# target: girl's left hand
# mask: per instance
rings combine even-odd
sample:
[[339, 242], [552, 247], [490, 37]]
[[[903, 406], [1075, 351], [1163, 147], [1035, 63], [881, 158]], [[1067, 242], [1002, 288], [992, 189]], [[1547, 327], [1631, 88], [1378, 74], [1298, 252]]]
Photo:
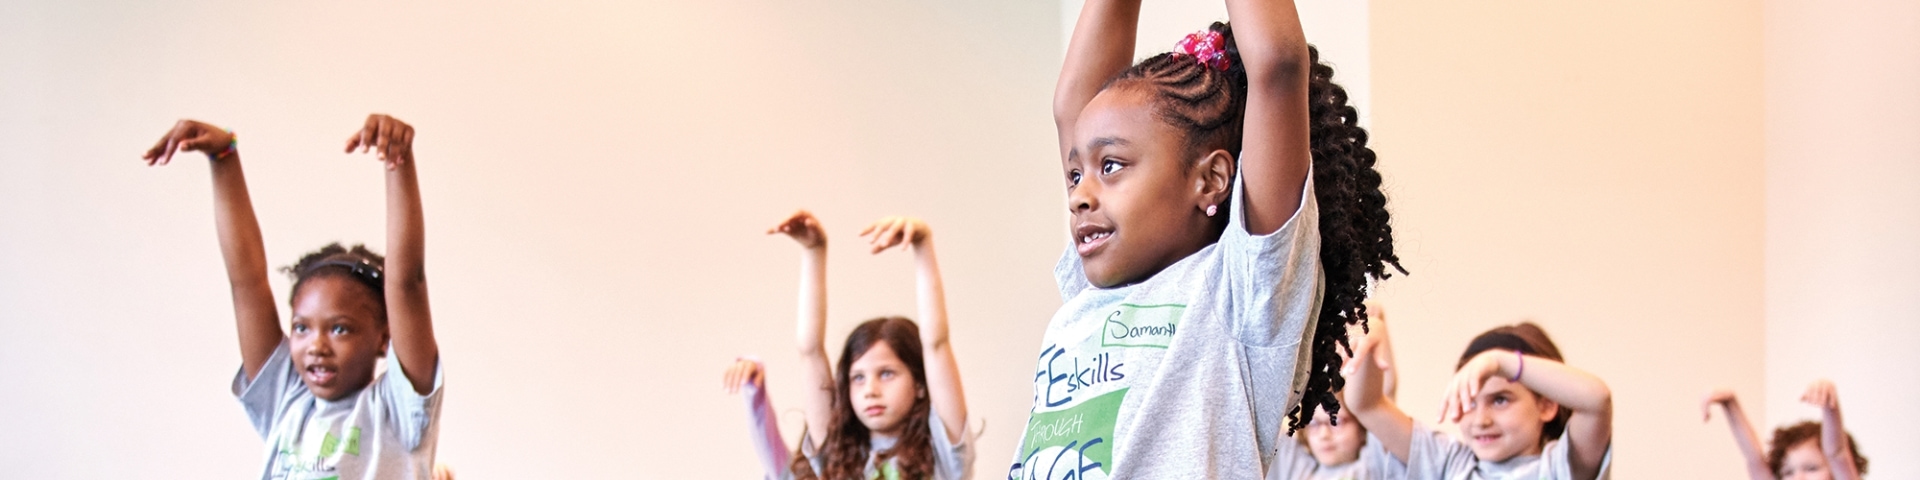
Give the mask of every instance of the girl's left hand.
[[1449, 384], [1441, 412], [1441, 422], [1457, 422], [1465, 413], [1473, 410], [1477, 407], [1475, 399], [1486, 381], [1501, 371], [1502, 355], [1512, 355], [1512, 352], [1501, 350], [1489, 350], [1478, 354], [1461, 367]]
[[362, 152], [375, 151], [379, 156], [379, 160], [386, 164], [388, 170], [393, 170], [404, 164], [412, 162], [411, 143], [414, 137], [414, 128], [404, 122], [385, 114], [370, 114], [361, 130], [348, 139], [345, 151], [352, 154], [357, 147]]
[[894, 246], [907, 245], [911, 248], [922, 246], [931, 236], [930, 230], [924, 222], [917, 218], [904, 216], [893, 216], [884, 218], [868, 226], [860, 232], [860, 236], [867, 238], [872, 248], [872, 253], [879, 253]]
[[1801, 398], [1802, 402], [1824, 409], [1833, 410], [1838, 408], [1837, 390], [1831, 381], [1821, 378], [1810, 385]]

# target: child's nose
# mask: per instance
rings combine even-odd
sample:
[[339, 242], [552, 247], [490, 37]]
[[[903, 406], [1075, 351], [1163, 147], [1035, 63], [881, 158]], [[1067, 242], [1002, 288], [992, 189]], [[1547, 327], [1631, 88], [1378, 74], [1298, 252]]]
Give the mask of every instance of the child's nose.
[[1091, 182], [1083, 179], [1080, 184], [1074, 187], [1069, 193], [1068, 201], [1069, 213], [1094, 210], [1098, 205], [1096, 194], [1099, 188], [1096, 182]]

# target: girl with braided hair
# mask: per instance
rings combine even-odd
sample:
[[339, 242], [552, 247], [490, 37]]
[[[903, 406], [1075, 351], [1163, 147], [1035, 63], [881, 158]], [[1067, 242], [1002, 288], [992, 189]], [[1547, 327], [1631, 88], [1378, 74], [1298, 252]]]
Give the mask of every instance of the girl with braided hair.
[[1375, 159], [1343, 91], [1306, 41], [1291, 1], [1230, 0], [1226, 6], [1234, 25], [1217, 24], [1180, 42], [1179, 50], [1129, 65], [1139, 11], [1138, 0], [1092, 0], [1082, 10], [1056, 91], [1055, 105], [1072, 245], [1054, 270], [1065, 303], [1050, 321], [1036, 359], [1030, 415], [1009, 478], [1261, 478], [1291, 431], [1308, 425], [1317, 409], [1335, 410], [1346, 326], [1362, 322], [1368, 277], [1385, 278], [1387, 265], [1398, 268]]
[[295, 280], [289, 297], [290, 317], [283, 331], [270, 287], [262, 237], [248, 193], [234, 133], [205, 123], [183, 119], [142, 157], [151, 165], [167, 165], [177, 153], [203, 152], [212, 172], [219, 242], [228, 273], [243, 362], [231, 387], [267, 448], [260, 478], [413, 479], [441, 478], [434, 465], [443, 386], [425, 279], [422, 208], [412, 147], [413, 127], [392, 117], [374, 113], [346, 143], [346, 151], [375, 151], [385, 167], [389, 257], [382, 257], [357, 244], [350, 249], [335, 243], [309, 254], [282, 270]]

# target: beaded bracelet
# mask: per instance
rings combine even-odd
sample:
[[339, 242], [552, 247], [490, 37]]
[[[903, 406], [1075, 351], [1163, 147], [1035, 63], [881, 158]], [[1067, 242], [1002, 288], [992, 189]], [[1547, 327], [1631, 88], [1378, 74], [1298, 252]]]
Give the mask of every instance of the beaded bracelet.
[[229, 135], [230, 141], [226, 148], [220, 152], [212, 156], [212, 159], [218, 160], [227, 158], [237, 153], [238, 139], [237, 134], [229, 130], [225, 131]]

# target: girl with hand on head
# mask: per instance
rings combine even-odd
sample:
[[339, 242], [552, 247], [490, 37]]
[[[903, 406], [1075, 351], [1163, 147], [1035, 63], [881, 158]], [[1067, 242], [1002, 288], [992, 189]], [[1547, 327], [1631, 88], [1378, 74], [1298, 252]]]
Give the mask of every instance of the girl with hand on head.
[[1262, 478], [1292, 430], [1307, 426], [1317, 410], [1334, 408], [1347, 325], [1363, 321], [1367, 277], [1386, 278], [1386, 266], [1397, 266], [1380, 177], [1353, 108], [1305, 38], [1292, 1], [1228, 0], [1229, 25], [1221, 22], [1180, 42], [1176, 50], [1131, 64], [1139, 0], [1089, 0], [1078, 19], [1054, 96], [1071, 245], [1054, 270], [1064, 304], [1050, 320], [1035, 359], [1030, 415], [1008, 478]]
[[1461, 437], [1452, 437], [1418, 424], [1381, 393], [1380, 369], [1375, 362], [1365, 360], [1378, 353], [1373, 341], [1361, 342], [1345, 397], [1355, 415], [1394, 457], [1406, 464], [1407, 479], [1531, 479], [1584, 480], [1609, 478], [1612, 410], [1610, 390], [1600, 378], [1562, 363], [1560, 352], [1543, 330], [1530, 322], [1495, 328], [1476, 337], [1463, 354], [1440, 411], [1441, 421], [1457, 423]]
[[[861, 231], [875, 254], [898, 247], [913, 252], [916, 269], [919, 313], [925, 328], [903, 317], [881, 317], [863, 322], [849, 334], [836, 364], [829, 364], [823, 340], [826, 316], [825, 268], [826, 236], [818, 220], [807, 211], [798, 211], [769, 230], [769, 234], [785, 234], [803, 247], [797, 343], [807, 392], [804, 402], [806, 425], [797, 457], [789, 470], [794, 477], [836, 480], [897, 479], [961, 480], [971, 477], [973, 433], [966, 429], [967, 409], [956, 360], [949, 340], [944, 292], [929, 228], [920, 220], [908, 217], [886, 217]], [[729, 388], [749, 382], [758, 387], [763, 377], [756, 368], [728, 376]], [[754, 436], [756, 441], [778, 441], [778, 433]]]
[[1810, 384], [1800, 401], [1821, 409], [1822, 421], [1804, 421], [1775, 429], [1768, 452], [1759, 451], [1760, 442], [1736, 396], [1731, 390], [1723, 388], [1709, 393], [1702, 405], [1704, 419], [1710, 420], [1714, 405], [1722, 407], [1733, 436], [1747, 462], [1749, 477], [1754, 480], [1858, 480], [1867, 470], [1867, 459], [1859, 454], [1853, 438], [1844, 429], [1835, 387], [1830, 381], [1823, 379]]
[[[231, 387], [268, 447], [261, 478], [432, 478], [442, 393], [439, 358], [428, 305], [424, 269], [424, 230], [412, 147], [413, 127], [389, 116], [374, 113], [348, 141], [345, 150], [376, 151], [386, 171], [389, 258], [357, 245], [350, 249], [332, 243], [281, 270], [292, 277], [290, 329], [282, 330], [269, 283], [262, 238], [242, 173], [237, 141], [231, 132], [202, 122], [182, 120], [142, 157], [150, 165], [167, 165], [180, 152], [206, 153], [212, 170], [219, 241], [228, 273], [240, 339], [242, 366]], [[374, 373], [382, 361], [387, 367], [384, 374]]]

